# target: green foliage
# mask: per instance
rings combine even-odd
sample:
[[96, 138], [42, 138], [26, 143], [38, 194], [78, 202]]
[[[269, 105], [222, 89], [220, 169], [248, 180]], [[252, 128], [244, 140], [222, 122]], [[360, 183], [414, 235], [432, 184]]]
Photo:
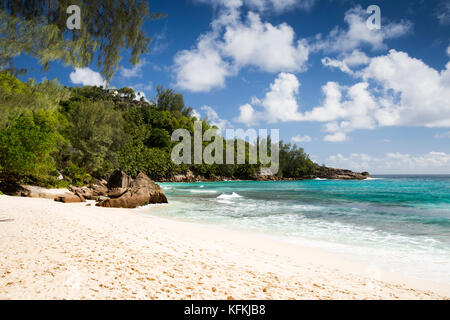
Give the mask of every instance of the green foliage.
[[2, 101], [5, 101], [16, 95], [22, 95], [28, 88], [26, 85], [8, 72], [6, 71], [2, 71], [4, 72], [0, 72], [0, 87], [2, 91], [2, 96], [1, 94]]
[[119, 168], [128, 174], [132, 176], [136, 176], [137, 174], [146, 170], [146, 161], [147, 147], [140, 141], [134, 141], [126, 145], [122, 149], [118, 151]]
[[118, 161], [116, 152], [121, 149], [128, 139], [124, 131], [124, 123], [121, 112], [115, 109], [113, 104], [107, 101], [100, 101], [96, 102], [87, 100], [64, 103], [63, 112], [67, 118], [69, 124], [66, 130], [66, 137], [70, 141], [73, 151], [70, 157], [71, 161], [81, 167], [83, 167], [90, 173], [96, 175], [100, 175], [110, 171], [118, 166]]
[[83, 186], [83, 185], [91, 183], [93, 180], [91, 175], [87, 173], [85, 168], [81, 168], [77, 166], [78, 165], [71, 163], [73, 164], [71, 164], [65, 168], [63, 172], [66, 177], [69, 177], [70, 180], [72, 185], [77, 186]]
[[[108, 81], [112, 78], [117, 69], [123, 50], [130, 50], [130, 63], [137, 65], [141, 56], [148, 53], [148, 48], [151, 41], [144, 29], [145, 22], [163, 17], [163, 14], [151, 14], [147, 0], [104, 0], [100, 1], [82, 0], [36, 0], [30, 1], [0, 0], [0, 33], [2, 37], [0, 41], [0, 66], [13, 70], [13, 58], [23, 53], [36, 57], [46, 70], [52, 61], [59, 60], [66, 64], [76, 67], [85, 67], [91, 64], [96, 56], [98, 66]], [[66, 24], [68, 16], [66, 10], [71, 5], [78, 5], [81, 9], [81, 30], [68, 30]]]
[[46, 80], [40, 84], [35, 84], [32, 80], [25, 84], [6, 71], [4, 71], [0, 73], [0, 128], [6, 126], [9, 118], [18, 116], [25, 110], [35, 111], [41, 109], [48, 109], [52, 111], [56, 111], [59, 103], [62, 99], [67, 99], [70, 95], [70, 91], [60, 85], [56, 80], [50, 81]]
[[[0, 180], [9, 180], [19, 182], [29, 182], [52, 187], [65, 187], [69, 184], [80, 186], [94, 182], [94, 178], [100, 178], [116, 169], [121, 169], [133, 177], [142, 171], [154, 179], [168, 178], [176, 174], [185, 173], [189, 170], [206, 178], [223, 177], [243, 179], [252, 179], [261, 167], [261, 163], [249, 164], [251, 144], [244, 141], [246, 164], [215, 164], [175, 165], [171, 160], [171, 151], [176, 142], [171, 142], [171, 134], [174, 130], [182, 128], [193, 134], [195, 119], [190, 116], [191, 109], [185, 107], [182, 95], [159, 86], [155, 103], [134, 100], [133, 89], [121, 88], [118, 95], [101, 87], [88, 86], [68, 89], [62, 86], [56, 81], [47, 81], [37, 84], [33, 81], [21, 82], [8, 72], [2, 71], [0, 76]], [[280, 168], [279, 175], [286, 178], [301, 178], [329, 170], [312, 162], [302, 148], [280, 142]], [[202, 121], [202, 132], [212, 128], [208, 121]], [[233, 142], [236, 160], [238, 139]], [[226, 142], [223, 145], [224, 163], [226, 154]], [[64, 180], [58, 180], [59, 173], [63, 174]], [[210, 143], [203, 141], [203, 148]]]
[[51, 156], [52, 153], [56, 151], [58, 143], [62, 138], [57, 129], [57, 125], [58, 117], [56, 112], [42, 109], [37, 111], [26, 110], [19, 115], [9, 119], [8, 125], [0, 130], [0, 164], [1, 168], [0, 175], [2, 179], [11, 181], [25, 179], [43, 179], [47, 177], [48, 173], [55, 170], [55, 164]]
[[171, 137], [167, 131], [163, 129], [157, 128], [153, 128], [155, 129], [152, 129], [151, 133], [146, 143], [147, 146], [151, 148], [156, 148], [165, 149], [170, 148], [172, 142], [171, 141]]
[[67, 189], [71, 186], [69, 185], [81, 186], [85, 184], [79, 184], [71, 183], [71, 181], [65, 180], [59, 180], [55, 177], [50, 177], [49, 179], [42, 183], [43, 186], [50, 189], [58, 189], [63, 188]]
[[183, 95], [176, 93], [171, 89], [166, 89], [162, 86], [157, 86], [157, 92], [156, 103], [159, 108], [166, 111], [169, 111], [178, 115], [179, 114], [185, 116], [190, 116], [191, 112], [192, 112], [192, 108], [186, 108], [185, 105]]
[[314, 162], [310, 160], [308, 155], [305, 153], [303, 148], [299, 148], [295, 145], [285, 144], [281, 141], [279, 151], [279, 160], [280, 164], [279, 175], [285, 178], [299, 178], [314, 174], [316, 170], [317, 166]]
[[153, 148], [150, 149], [146, 149], [144, 156], [145, 156], [145, 168], [144, 173], [153, 178], [158, 179], [163, 177], [173, 175], [175, 167], [171, 160], [170, 153], [161, 149]]
[[108, 92], [103, 89], [103, 87], [93, 86], [85, 86], [81, 87], [71, 88], [72, 94], [73, 96], [71, 100], [73, 101], [77, 100], [78, 101], [82, 100], [84, 98], [89, 99], [94, 101], [107, 100], [112, 100], [112, 97], [109, 96]]
[[56, 81], [47, 81], [37, 84], [33, 81], [23, 83], [7, 72], [3, 71], [0, 75], [0, 137], [1, 141], [0, 152], [0, 175], [2, 179], [13, 180], [19, 180], [42, 181], [46, 180], [55, 168], [54, 154], [64, 142], [60, 132], [66, 122], [64, 117], [57, 111], [60, 100], [70, 96], [70, 91], [63, 87]]
[[126, 87], [118, 90], [118, 93], [130, 100], [134, 100], [136, 97], [134, 90], [132, 88], [128, 88]]

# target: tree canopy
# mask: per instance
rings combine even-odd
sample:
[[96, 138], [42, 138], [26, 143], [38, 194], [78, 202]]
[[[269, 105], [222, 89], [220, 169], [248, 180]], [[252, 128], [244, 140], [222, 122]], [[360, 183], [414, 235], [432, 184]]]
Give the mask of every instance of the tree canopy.
[[[130, 50], [130, 62], [134, 65], [138, 64], [141, 56], [147, 53], [151, 40], [144, 30], [144, 25], [146, 21], [163, 17], [161, 13], [150, 13], [148, 0], [104, 0], [100, 1], [82, 0], [0, 0], [0, 70], [4, 69], [17, 73], [24, 71], [16, 69], [13, 64], [13, 58], [23, 53], [28, 54], [38, 59], [46, 70], [52, 61], [59, 60], [66, 64], [76, 67], [85, 67], [91, 64], [95, 58], [103, 76], [109, 81], [117, 70], [123, 50]], [[67, 12], [67, 8], [72, 5], [78, 5], [81, 9], [81, 30], [68, 30], [67, 25], [67, 19], [71, 16]]]

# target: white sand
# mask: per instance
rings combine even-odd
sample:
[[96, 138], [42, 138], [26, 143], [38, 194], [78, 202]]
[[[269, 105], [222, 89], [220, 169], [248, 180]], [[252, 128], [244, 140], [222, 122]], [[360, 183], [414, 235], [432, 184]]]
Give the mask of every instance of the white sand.
[[[19, 198], [0, 196], [0, 299], [352, 299], [444, 299], [450, 296], [450, 287], [429, 282], [408, 279], [383, 272], [379, 273], [367, 267], [354, 265], [328, 253], [284, 243], [265, 236], [225, 230], [211, 226], [181, 222], [141, 214], [138, 210], [100, 208], [83, 204], [64, 204], [42, 199]], [[157, 206], [152, 210], [164, 210], [164, 206]]]

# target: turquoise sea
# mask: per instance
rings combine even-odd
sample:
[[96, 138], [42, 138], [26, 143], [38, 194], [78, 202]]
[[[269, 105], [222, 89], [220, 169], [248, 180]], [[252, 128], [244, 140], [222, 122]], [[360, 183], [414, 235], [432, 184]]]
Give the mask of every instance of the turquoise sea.
[[349, 259], [411, 276], [450, 284], [450, 176], [379, 176], [365, 181], [315, 180], [284, 182], [264, 182], [246, 181], [183, 183], [160, 183], [171, 203], [166, 210], [157, 211], [162, 216], [189, 221], [219, 225], [226, 228], [254, 231], [278, 237], [282, 240], [296, 243], [306, 246], [319, 247], [344, 255]]

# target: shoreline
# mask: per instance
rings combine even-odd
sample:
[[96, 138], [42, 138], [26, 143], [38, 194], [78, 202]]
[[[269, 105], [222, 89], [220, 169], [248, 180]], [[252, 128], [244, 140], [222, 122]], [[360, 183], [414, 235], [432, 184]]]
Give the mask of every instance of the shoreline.
[[373, 276], [370, 268], [347, 261], [342, 257], [322, 250], [283, 242], [270, 236], [241, 231], [234, 231], [215, 226], [189, 222], [184, 222], [152, 215], [150, 210], [164, 210], [164, 205], [157, 205], [144, 214], [138, 210], [103, 208], [96, 207], [91, 203], [63, 204], [44, 199], [21, 198], [0, 196], [0, 222], [0, 242], [0, 299], [450, 299], [450, 286], [429, 281], [408, 278], [382, 270]]

